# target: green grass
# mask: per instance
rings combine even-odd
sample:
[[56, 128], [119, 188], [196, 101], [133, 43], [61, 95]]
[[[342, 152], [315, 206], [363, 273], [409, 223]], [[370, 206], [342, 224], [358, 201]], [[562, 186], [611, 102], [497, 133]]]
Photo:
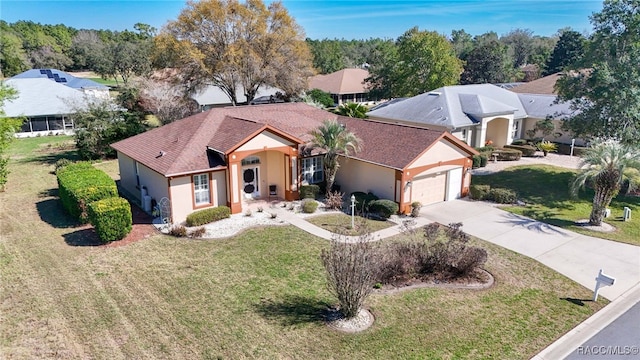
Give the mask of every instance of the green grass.
[[367, 230], [373, 232], [387, 228], [396, 225], [389, 221], [382, 221], [369, 219], [358, 216], [354, 218], [355, 229], [351, 229], [351, 216], [343, 213], [339, 213], [337, 214], [331, 214], [314, 216], [306, 219], [309, 222], [326, 230], [336, 233], [347, 235], [358, 235]]
[[122, 84], [122, 82], [116, 82], [116, 80], [114, 78], [110, 78], [104, 79], [101, 77], [90, 77], [92, 78], [87, 78], [89, 79], [100, 84], [108, 86], [117, 86]]
[[[591, 291], [554, 272], [537, 262], [494, 245], [475, 240], [489, 251], [488, 269], [496, 279], [496, 286], [484, 291], [437, 289], [423, 289], [391, 295], [374, 295], [365, 304], [377, 318], [373, 327], [360, 334], [342, 334], [329, 329], [322, 320], [323, 311], [336, 300], [328, 293], [319, 254], [329, 243], [290, 226], [255, 229], [225, 240], [189, 240], [157, 235], [120, 247], [72, 246], [88, 232], [64, 213], [57, 198], [53, 164], [41, 159], [61, 155], [56, 151], [33, 154], [20, 151], [40, 146], [15, 143], [7, 192], [0, 193], [0, 302], [2, 314], [0, 330], [0, 353], [7, 358], [133, 358], [175, 359], [250, 358], [353, 358], [364, 359], [397, 358], [434, 359], [449, 358], [472, 359], [483, 358], [528, 359], [606, 304], [604, 298], [596, 303], [579, 300], [591, 298]], [[114, 169], [112, 160], [99, 165], [106, 169]]]
[[493, 174], [481, 176], [477, 175], [472, 178], [472, 184], [487, 184], [493, 187], [507, 188], [513, 190], [518, 194], [518, 198], [524, 201], [528, 205], [507, 207], [503, 209], [513, 213], [522, 215], [573, 231], [588, 235], [636, 245], [640, 245], [640, 218], [632, 216], [630, 221], [622, 221], [623, 207], [630, 207], [634, 214], [640, 210], [640, 197], [620, 195], [612, 201], [610, 207], [612, 215], [604, 221], [615, 227], [616, 231], [608, 233], [590, 231], [574, 224], [576, 220], [589, 218], [593, 193], [592, 189], [581, 191], [578, 199], [572, 199], [569, 195], [569, 184], [575, 175], [574, 170], [545, 165], [532, 165], [530, 166], [517, 166]]

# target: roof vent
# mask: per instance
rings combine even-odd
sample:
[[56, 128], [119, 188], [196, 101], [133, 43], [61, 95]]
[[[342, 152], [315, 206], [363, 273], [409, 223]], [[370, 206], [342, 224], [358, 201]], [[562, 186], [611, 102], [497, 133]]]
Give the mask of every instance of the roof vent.
[[165, 152], [161, 150], [160, 152], [159, 150], [159, 154], [155, 157], [158, 158], [162, 157], [167, 154], [165, 153], [167, 152]]
[[429, 95], [439, 96], [443, 93], [440, 92], [432, 91], [427, 94]]

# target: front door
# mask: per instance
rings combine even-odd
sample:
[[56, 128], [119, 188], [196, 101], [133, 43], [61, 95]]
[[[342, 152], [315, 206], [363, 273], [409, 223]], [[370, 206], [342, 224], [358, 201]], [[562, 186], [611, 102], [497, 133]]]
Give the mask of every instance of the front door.
[[255, 198], [260, 196], [259, 183], [259, 167], [253, 167], [249, 168], [243, 168], [243, 192], [246, 198]]

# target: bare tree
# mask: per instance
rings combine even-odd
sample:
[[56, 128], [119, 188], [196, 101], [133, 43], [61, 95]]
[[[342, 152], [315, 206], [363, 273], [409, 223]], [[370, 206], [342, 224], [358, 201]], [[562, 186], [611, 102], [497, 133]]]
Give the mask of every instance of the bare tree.
[[377, 248], [372, 244], [373, 236], [368, 232], [359, 237], [354, 243], [348, 243], [346, 237], [342, 235], [335, 236], [329, 248], [322, 251], [321, 259], [327, 272], [327, 279], [329, 291], [338, 298], [340, 309], [345, 318], [351, 318], [357, 315], [367, 297], [372, 293], [375, 284], [378, 280], [380, 268]]
[[154, 78], [148, 78], [138, 80], [139, 95], [141, 105], [145, 110], [154, 114], [162, 124], [166, 124], [178, 120], [196, 113], [198, 109], [196, 104], [193, 100], [189, 98], [183, 86], [175, 83]]

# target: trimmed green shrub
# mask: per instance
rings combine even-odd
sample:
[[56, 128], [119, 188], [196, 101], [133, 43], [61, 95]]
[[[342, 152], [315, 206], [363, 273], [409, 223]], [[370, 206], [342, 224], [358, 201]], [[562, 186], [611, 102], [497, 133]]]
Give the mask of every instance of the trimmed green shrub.
[[88, 204], [88, 217], [101, 241], [108, 242], [122, 239], [132, 230], [132, 216], [131, 207], [128, 201], [119, 197], [112, 197], [105, 199], [95, 201]]
[[309, 198], [316, 199], [320, 191], [320, 187], [319, 186], [314, 184], [309, 184], [311, 185], [301, 185], [299, 190], [300, 198], [303, 199]]
[[61, 158], [56, 161], [54, 167], [55, 165], [55, 171], [56, 173], [62, 168], [72, 164], [73, 162], [70, 160], [66, 158]]
[[385, 199], [381, 199], [379, 200], [375, 200], [370, 203], [369, 206], [370, 211], [377, 214], [386, 219], [388, 219], [392, 215], [397, 213], [399, 209], [399, 205], [395, 202], [391, 200]]
[[109, 177], [104, 171], [97, 169], [87, 162], [81, 162], [70, 164], [59, 169], [56, 174], [59, 188], [59, 196], [63, 206], [69, 214], [83, 223], [88, 222], [87, 205], [95, 201], [118, 196], [117, 188], [114, 180]]
[[533, 146], [529, 145], [505, 145], [504, 148], [507, 149], [513, 149], [518, 150], [522, 152], [522, 156], [527, 157], [532, 157], [536, 154], [537, 148]]
[[199, 226], [230, 217], [231, 211], [229, 207], [225, 206], [219, 206], [217, 207], [209, 208], [202, 210], [197, 211], [192, 213], [188, 215], [186, 219], [186, 223], [188, 227]]
[[485, 167], [487, 163], [488, 156], [487, 153], [480, 153], [482, 154], [474, 155], [472, 157], [472, 168], [476, 168]]
[[477, 151], [481, 153], [486, 152], [492, 152], [497, 149], [493, 146], [482, 146], [484, 147], [479, 147], [475, 148]]
[[487, 153], [482, 153], [478, 156], [480, 157], [480, 167], [486, 167], [488, 159], [488, 157]]
[[487, 199], [491, 200], [497, 203], [504, 204], [512, 204], [516, 202], [517, 198], [516, 194], [513, 190], [501, 188], [491, 188], [488, 194]]
[[497, 160], [502, 161], [516, 161], [520, 159], [523, 153], [519, 150], [511, 149], [498, 149], [493, 152], [494, 153], [498, 154], [497, 159]]
[[511, 145], [527, 145], [528, 143], [529, 142], [525, 139], [515, 139], [517, 140], [513, 140]]
[[490, 191], [490, 185], [483, 185], [471, 184], [469, 190], [469, 195], [471, 199], [476, 200], [482, 200], [486, 199]]
[[[350, 195], [352, 195], [355, 197], [356, 203], [355, 202], [357, 212], [358, 211], [368, 211], [369, 207], [369, 203], [371, 203], [371, 202], [379, 199], [377, 196], [370, 192], [369, 193], [359, 192], [354, 192]], [[350, 205], [350, 199], [346, 199], [349, 203]]]
[[302, 200], [301, 206], [304, 213], [314, 213], [318, 207], [318, 203], [313, 199], [307, 198]]

